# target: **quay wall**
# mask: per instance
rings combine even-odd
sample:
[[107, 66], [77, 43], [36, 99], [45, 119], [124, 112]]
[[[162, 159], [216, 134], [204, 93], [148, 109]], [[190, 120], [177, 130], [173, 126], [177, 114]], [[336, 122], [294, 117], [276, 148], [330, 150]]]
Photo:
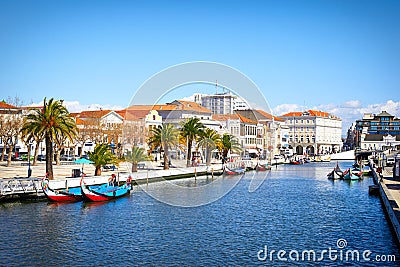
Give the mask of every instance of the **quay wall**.
[[[377, 173], [375, 168], [371, 168], [373, 176], [374, 182], [376, 184], [379, 186], [379, 191], [381, 200], [384, 206], [386, 213], [387, 214], [393, 230], [396, 236], [397, 241], [400, 245], [400, 223], [398, 218], [395, 213], [394, 206], [397, 206], [396, 200], [393, 198], [384, 182], [380, 182], [380, 175]], [[371, 166], [374, 164], [370, 161]]]

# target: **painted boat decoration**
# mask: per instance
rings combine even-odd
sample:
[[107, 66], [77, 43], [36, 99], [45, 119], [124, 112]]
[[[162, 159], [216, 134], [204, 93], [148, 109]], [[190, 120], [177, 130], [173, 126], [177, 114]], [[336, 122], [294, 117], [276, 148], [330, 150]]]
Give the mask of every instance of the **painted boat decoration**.
[[109, 182], [99, 186], [87, 186], [84, 180], [83, 176], [80, 182], [80, 185], [84, 201], [91, 201], [96, 202], [103, 201], [107, 201], [115, 199], [129, 195], [130, 191], [132, 188], [132, 180], [130, 176], [127, 180], [123, 185], [118, 185], [115, 178], [114, 174], [109, 180]]
[[66, 185], [66, 188], [56, 189], [51, 189], [49, 186], [49, 180], [45, 177], [42, 181], [42, 189], [47, 198], [51, 201], [56, 202], [75, 202], [82, 201], [83, 198], [80, 187], [74, 187], [68, 188]]
[[245, 173], [245, 169], [244, 168], [240, 168], [230, 169], [229, 168], [225, 166], [224, 171], [225, 174], [230, 175], [236, 175], [243, 174]]
[[362, 174], [362, 172], [355, 172], [349, 168], [350, 169], [348, 169], [344, 172], [343, 179], [348, 180], [359, 180]]

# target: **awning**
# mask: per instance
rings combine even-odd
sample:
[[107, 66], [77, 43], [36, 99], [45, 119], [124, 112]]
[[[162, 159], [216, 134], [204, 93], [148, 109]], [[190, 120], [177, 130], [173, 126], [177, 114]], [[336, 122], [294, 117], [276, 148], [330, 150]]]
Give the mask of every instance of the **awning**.
[[260, 152], [256, 149], [247, 149], [248, 153], [253, 153], [257, 154]]

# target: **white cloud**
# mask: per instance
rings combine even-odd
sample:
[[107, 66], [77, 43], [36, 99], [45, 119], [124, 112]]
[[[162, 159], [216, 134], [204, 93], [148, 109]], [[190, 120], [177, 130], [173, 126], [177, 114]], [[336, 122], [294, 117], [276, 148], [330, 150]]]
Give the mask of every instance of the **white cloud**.
[[[93, 110], [97, 110], [101, 109], [106, 110], [120, 110], [124, 108], [118, 105], [100, 104], [82, 104], [78, 101], [64, 101], [63, 103], [66, 108], [67, 108], [69, 112], [74, 113], [84, 111]], [[43, 102], [39, 102], [41, 103], [35, 103], [28, 105], [35, 107], [39, 106], [43, 106]]]
[[358, 100], [352, 100], [350, 101], [344, 102], [342, 105], [342, 107], [355, 108], [357, 108], [361, 106], [361, 102]]
[[290, 112], [298, 111], [302, 111], [303, 109], [303, 107], [296, 104], [281, 104], [274, 108], [273, 109], [273, 114], [276, 116], [280, 116]]

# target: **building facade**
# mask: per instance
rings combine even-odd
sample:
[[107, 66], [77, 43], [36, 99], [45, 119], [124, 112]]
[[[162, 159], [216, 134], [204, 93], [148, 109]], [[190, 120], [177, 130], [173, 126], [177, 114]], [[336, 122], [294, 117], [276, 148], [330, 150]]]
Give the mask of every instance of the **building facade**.
[[375, 149], [382, 150], [400, 148], [398, 140], [400, 139], [400, 119], [392, 115], [385, 111], [383, 111], [375, 116], [375, 114], [367, 113], [364, 114], [362, 119], [356, 121], [355, 125], [354, 136], [356, 146], [362, 149]]
[[311, 110], [301, 112], [291, 112], [281, 116], [289, 130], [289, 142], [288, 140], [289, 147], [293, 149], [296, 154], [301, 155], [306, 154], [310, 155], [335, 153], [340, 151], [343, 145], [341, 138], [342, 128], [342, 120], [339, 118], [326, 112]]

